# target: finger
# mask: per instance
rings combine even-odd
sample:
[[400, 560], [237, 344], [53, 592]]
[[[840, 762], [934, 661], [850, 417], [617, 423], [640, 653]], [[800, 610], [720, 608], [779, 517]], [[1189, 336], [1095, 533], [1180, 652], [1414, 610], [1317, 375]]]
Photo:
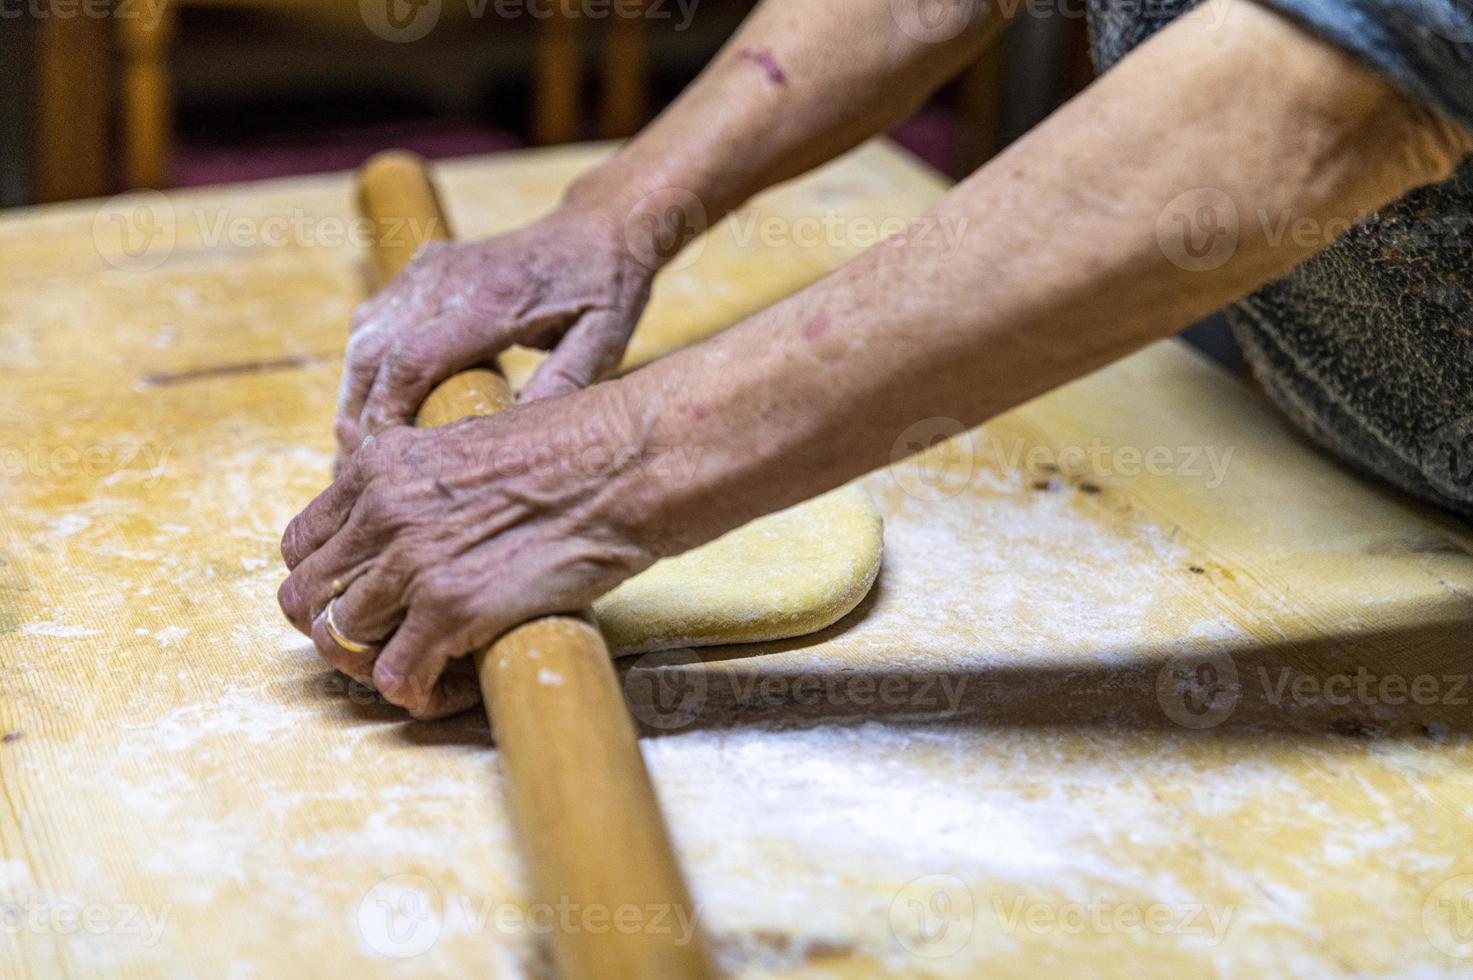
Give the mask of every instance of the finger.
[[364, 434], [359, 424], [363, 404], [378, 373], [384, 350], [388, 345], [388, 334], [383, 328], [375, 326], [365, 328], [353, 334], [348, 341], [342, 378], [340, 382], [334, 428], [334, 433], [342, 454], [349, 455], [360, 447]]
[[289, 570], [294, 570], [309, 555], [317, 550], [342, 528], [362, 491], [366, 480], [364, 469], [350, 459], [330, 485], [313, 499], [288, 525], [283, 534], [281, 545], [282, 557]]
[[400, 281], [396, 279], [387, 284], [357, 306], [353, 312], [350, 322], [352, 330], [356, 332], [380, 317], [395, 306], [403, 302], [407, 291]]
[[[328, 629], [326, 611], [313, 621], [310, 633], [313, 643], [322, 658], [335, 669], [366, 685], [371, 685], [373, 663], [378, 653], [377, 649], [356, 653], [341, 647], [332, 636]], [[353, 635], [340, 626], [345, 635]]]
[[473, 672], [469, 678], [458, 676], [448, 676], [450, 672], [447, 667], [446, 676], [443, 676], [432, 693], [431, 701], [416, 717], [425, 720], [434, 720], [446, 718], [474, 708], [481, 700], [481, 691]]
[[310, 635], [311, 625], [334, 595], [333, 582], [354, 582], [366, 565], [379, 554], [385, 543], [380, 532], [361, 517], [351, 518], [319, 548], [300, 561], [279, 589], [278, 600], [284, 613], [299, 631]]
[[333, 622], [343, 635], [362, 644], [381, 644], [390, 636], [403, 620], [405, 612], [406, 563], [382, 555], [348, 583], [346, 589], [332, 602]]
[[415, 281], [424, 265], [437, 255], [451, 247], [451, 243], [441, 240], [432, 240], [422, 244], [400, 271], [356, 308], [351, 319], [352, 329], [356, 330], [414, 299], [420, 292]]
[[520, 400], [528, 401], [570, 393], [590, 385], [619, 362], [633, 327], [633, 320], [619, 312], [600, 311], [588, 315], [566, 334], [550, 355], [536, 371], [523, 390]]
[[385, 350], [378, 372], [364, 401], [358, 428], [365, 435], [379, 432], [394, 425], [412, 424], [421, 403], [436, 385], [457, 372], [489, 360], [509, 345], [505, 331], [479, 314], [458, 310], [439, 314]]
[[447, 695], [438, 685], [450, 659], [468, 651], [459, 648], [452, 631], [447, 633], [440, 618], [411, 609], [405, 621], [389, 640], [374, 664], [372, 676], [373, 685], [387, 700], [406, 709], [417, 717], [437, 716], [448, 708]]

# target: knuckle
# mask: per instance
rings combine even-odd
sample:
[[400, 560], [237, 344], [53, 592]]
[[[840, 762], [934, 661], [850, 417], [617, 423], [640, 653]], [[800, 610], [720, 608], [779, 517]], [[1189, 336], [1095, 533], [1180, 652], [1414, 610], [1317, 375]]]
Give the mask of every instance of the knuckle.
[[370, 440], [365, 441], [354, 455], [354, 462], [360, 469], [361, 476], [368, 481], [383, 477], [393, 478], [394, 471], [407, 448], [407, 439], [411, 437], [409, 430], [403, 427], [390, 427], [377, 434]]
[[335, 438], [340, 445], [350, 448], [357, 446], [360, 440], [358, 422], [345, 416], [340, 416], [335, 420], [333, 429]]
[[372, 451], [371, 458], [376, 467], [376, 472], [389, 477], [396, 476], [398, 469], [405, 460], [415, 439], [414, 431], [406, 425], [396, 424], [382, 430], [371, 443]]
[[327, 631], [325, 625], [314, 624], [312, 635], [313, 642], [321, 658], [335, 669], [349, 676], [360, 680], [368, 676], [362, 656], [350, 653], [339, 646]]
[[418, 247], [411, 259], [410, 268], [417, 268], [438, 259], [452, 248], [451, 243], [443, 239], [429, 239]]
[[365, 486], [384, 470], [383, 446], [377, 436], [364, 439], [348, 460], [348, 472], [344, 475]]
[[302, 540], [301, 518], [295, 518], [285, 529], [280, 545], [281, 555], [289, 570], [294, 569], [302, 557], [301, 552], [303, 548]]
[[434, 369], [436, 360], [435, 349], [426, 341], [421, 340], [396, 343], [391, 349], [387, 361], [390, 380], [398, 384], [407, 384], [422, 381], [429, 377]]
[[464, 577], [440, 564], [422, 571], [416, 576], [412, 598], [415, 604], [442, 620], [459, 621], [470, 612]]
[[362, 370], [377, 360], [380, 343], [376, 331], [366, 326], [357, 326], [347, 341], [345, 347], [345, 358], [351, 370]]
[[350, 316], [350, 328], [353, 332], [350, 336], [348, 343], [350, 350], [355, 339], [362, 335], [360, 332], [365, 325], [371, 321], [379, 304], [376, 296], [375, 297], [360, 303], [355, 307]]
[[360, 494], [354, 512], [361, 512], [363, 520], [371, 526], [387, 523], [394, 509], [393, 502], [387, 490], [378, 481], [368, 485]]
[[382, 658], [375, 664], [372, 675], [373, 686], [388, 700], [396, 705], [412, 710], [418, 707], [417, 689], [409, 672], [399, 673], [399, 666], [390, 664]]
[[306, 605], [302, 597], [300, 588], [295, 576], [289, 576], [278, 589], [277, 598], [280, 607], [289, 620], [295, 624], [300, 624], [306, 617]]

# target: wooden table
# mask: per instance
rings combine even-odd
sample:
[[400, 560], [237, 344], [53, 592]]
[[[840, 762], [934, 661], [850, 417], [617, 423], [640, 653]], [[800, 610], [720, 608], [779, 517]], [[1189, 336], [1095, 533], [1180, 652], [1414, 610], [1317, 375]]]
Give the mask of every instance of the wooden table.
[[[797, 642], [642, 658], [622, 673], [662, 798], [722, 965], [740, 975], [1047, 975], [1084, 969], [1142, 976], [1447, 972], [1473, 970], [1473, 750], [1469, 750], [1473, 540], [1467, 530], [1354, 477], [1291, 434], [1254, 394], [1177, 343], [1165, 343], [864, 481], [886, 515], [886, 563], [873, 597], [835, 629]], [[276, 610], [279, 531], [328, 478], [332, 406], [348, 314], [362, 292], [362, 250], [348, 240], [348, 179], [336, 176], [17, 212], [0, 219], [0, 476], [4, 489], [0, 593], [0, 976], [515, 976], [538, 965], [536, 929], [563, 910], [529, 910], [483, 720], [414, 724], [326, 670]], [[759, 202], [711, 234], [694, 262], [663, 276], [632, 359], [708, 334], [822, 274], [940, 195], [941, 184], [893, 151], [875, 144]], [[484, 235], [525, 222], [606, 149], [582, 147], [444, 164], [441, 182], [462, 235]], [[899, 441], [929, 444], [948, 427], [933, 419]]]

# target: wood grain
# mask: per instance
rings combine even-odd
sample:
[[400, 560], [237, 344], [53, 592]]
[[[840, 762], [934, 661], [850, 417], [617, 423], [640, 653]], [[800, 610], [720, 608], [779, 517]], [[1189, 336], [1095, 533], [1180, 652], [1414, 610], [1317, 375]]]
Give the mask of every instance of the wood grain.
[[[697, 980], [714, 975], [698, 932], [679, 938], [649, 927], [656, 916], [692, 919], [695, 913], [603, 639], [586, 612], [546, 617], [517, 627], [473, 656], [485, 707], [503, 759], [508, 792], [540, 903], [553, 908], [565, 903], [609, 917], [632, 912], [643, 928], [596, 930], [574, 926], [550, 931], [558, 974], [570, 980], [622, 980], [629, 977], [671, 980]], [[374, 251], [376, 267], [385, 279], [398, 272], [426, 238], [413, 233], [418, 228], [449, 238], [449, 226], [423, 161], [405, 152], [382, 153], [364, 165], [358, 176], [358, 206], [380, 232]], [[505, 379], [494, 370], [480, 369], [459, 373], [436, 386], [419, 410], [418, 425], [432, 427], [511, 408], [516, 401]]]
[[[886, 563], [872, 596], [837, 630], [791, 642], [635, 661], [618, 674], [711, 945], [722, 969], [741, 977], [1339, 976], [1464, 974], [1470, 961], [1454, 939], [1473, 808], [1473, 735], [1466, 679], [1473, 671], [1473, 536], [1463, 527], [1356, 476], [1299, 438], [1250, 390], [1176, 343], [1164, 343], [937, 446], [919, 464], [889, 467], [864, 481], [885, 519]], [[325, 485], [332, 462], [331, 418], [349, 313], [364, 293], [362, 246], [338, 236], [354, 214], [350, 179], [334, 176], [169, 194], [175, 216], [167, 259], [151, 270], [111, 263], [94, 236], [95, 203], [0, 215], [0, 365], [0, 894], [0, 905], [96, 911], [100, 930], [46, 918], [0, 931], [0, 977], [58, 977], [522, 977], [544, 973], [531, 923], [532, 897], [484, 718], [420, 725], [333, 675], [276, 609], [281, 528]], [[921, 214], [945, 188], [903, 154], [874, 143], [805, 179], [777, 188], [712, 230], [692, 265], [661, 275], [626, 367], [713, 332], [823, 274], [867, 245], [866, 224]], [[577, 147], [436, 164], [459, 234], [481, 237], [535, 219], [608, 147]], [[1207, 654], [1242, 681], [1226, 717], [1189, 720], [1156, 687]], [[251, 229], [303, 223], [286, 244], [211, 235], [223, 218]], [[1429, 678], [1433, 704], [1400, 703], [1383, 681]], [[1365, 698], [1334, 687], [1363, 667], [1376, 682]], [[800, 221], [827, 217], [834, 234], [813, 236]]]

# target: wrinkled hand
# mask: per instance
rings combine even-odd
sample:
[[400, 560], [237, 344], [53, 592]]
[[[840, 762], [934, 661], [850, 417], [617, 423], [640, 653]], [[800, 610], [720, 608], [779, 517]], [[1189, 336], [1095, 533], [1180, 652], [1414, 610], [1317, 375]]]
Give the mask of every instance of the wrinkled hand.
[[[423, 718], [442, 717], [470, 707], [478, 699], [474, 683], [446, 683], [446, 665], [529, 619], [579, 609], [656, 559], [655, 549], [640, 540], [640, 495], [638, 426], [606, 391], [618, 383], [435, 429], [392, 428], [364, 444], [346, 463], [336, 480], [287, 527], [281, 547], [290, 574], [278, 593], [282, 610], [335, 668], [378, 689], [388, 700]], [[358, 655], [338, 646], [327, 630], [325, 612], [337, 580], [345, 588], [334, 604], [334, 622], [343, 636], [378, 648]]]
[[588, 208], [565, 207], [520, 230], [474, 243], [431, 242], [405, 269], [354, 313], [335, 427], [342, 458], [358, 449], [365, 437], [409, 420], [432, 387], [456, 372], [485, 363], [514, 343], [553, 351], [522, 391], [523, 401], [565, 393], [587, 386], [618, 362], [648, 298], [653, 272], [630, 255], [617, 223]]

